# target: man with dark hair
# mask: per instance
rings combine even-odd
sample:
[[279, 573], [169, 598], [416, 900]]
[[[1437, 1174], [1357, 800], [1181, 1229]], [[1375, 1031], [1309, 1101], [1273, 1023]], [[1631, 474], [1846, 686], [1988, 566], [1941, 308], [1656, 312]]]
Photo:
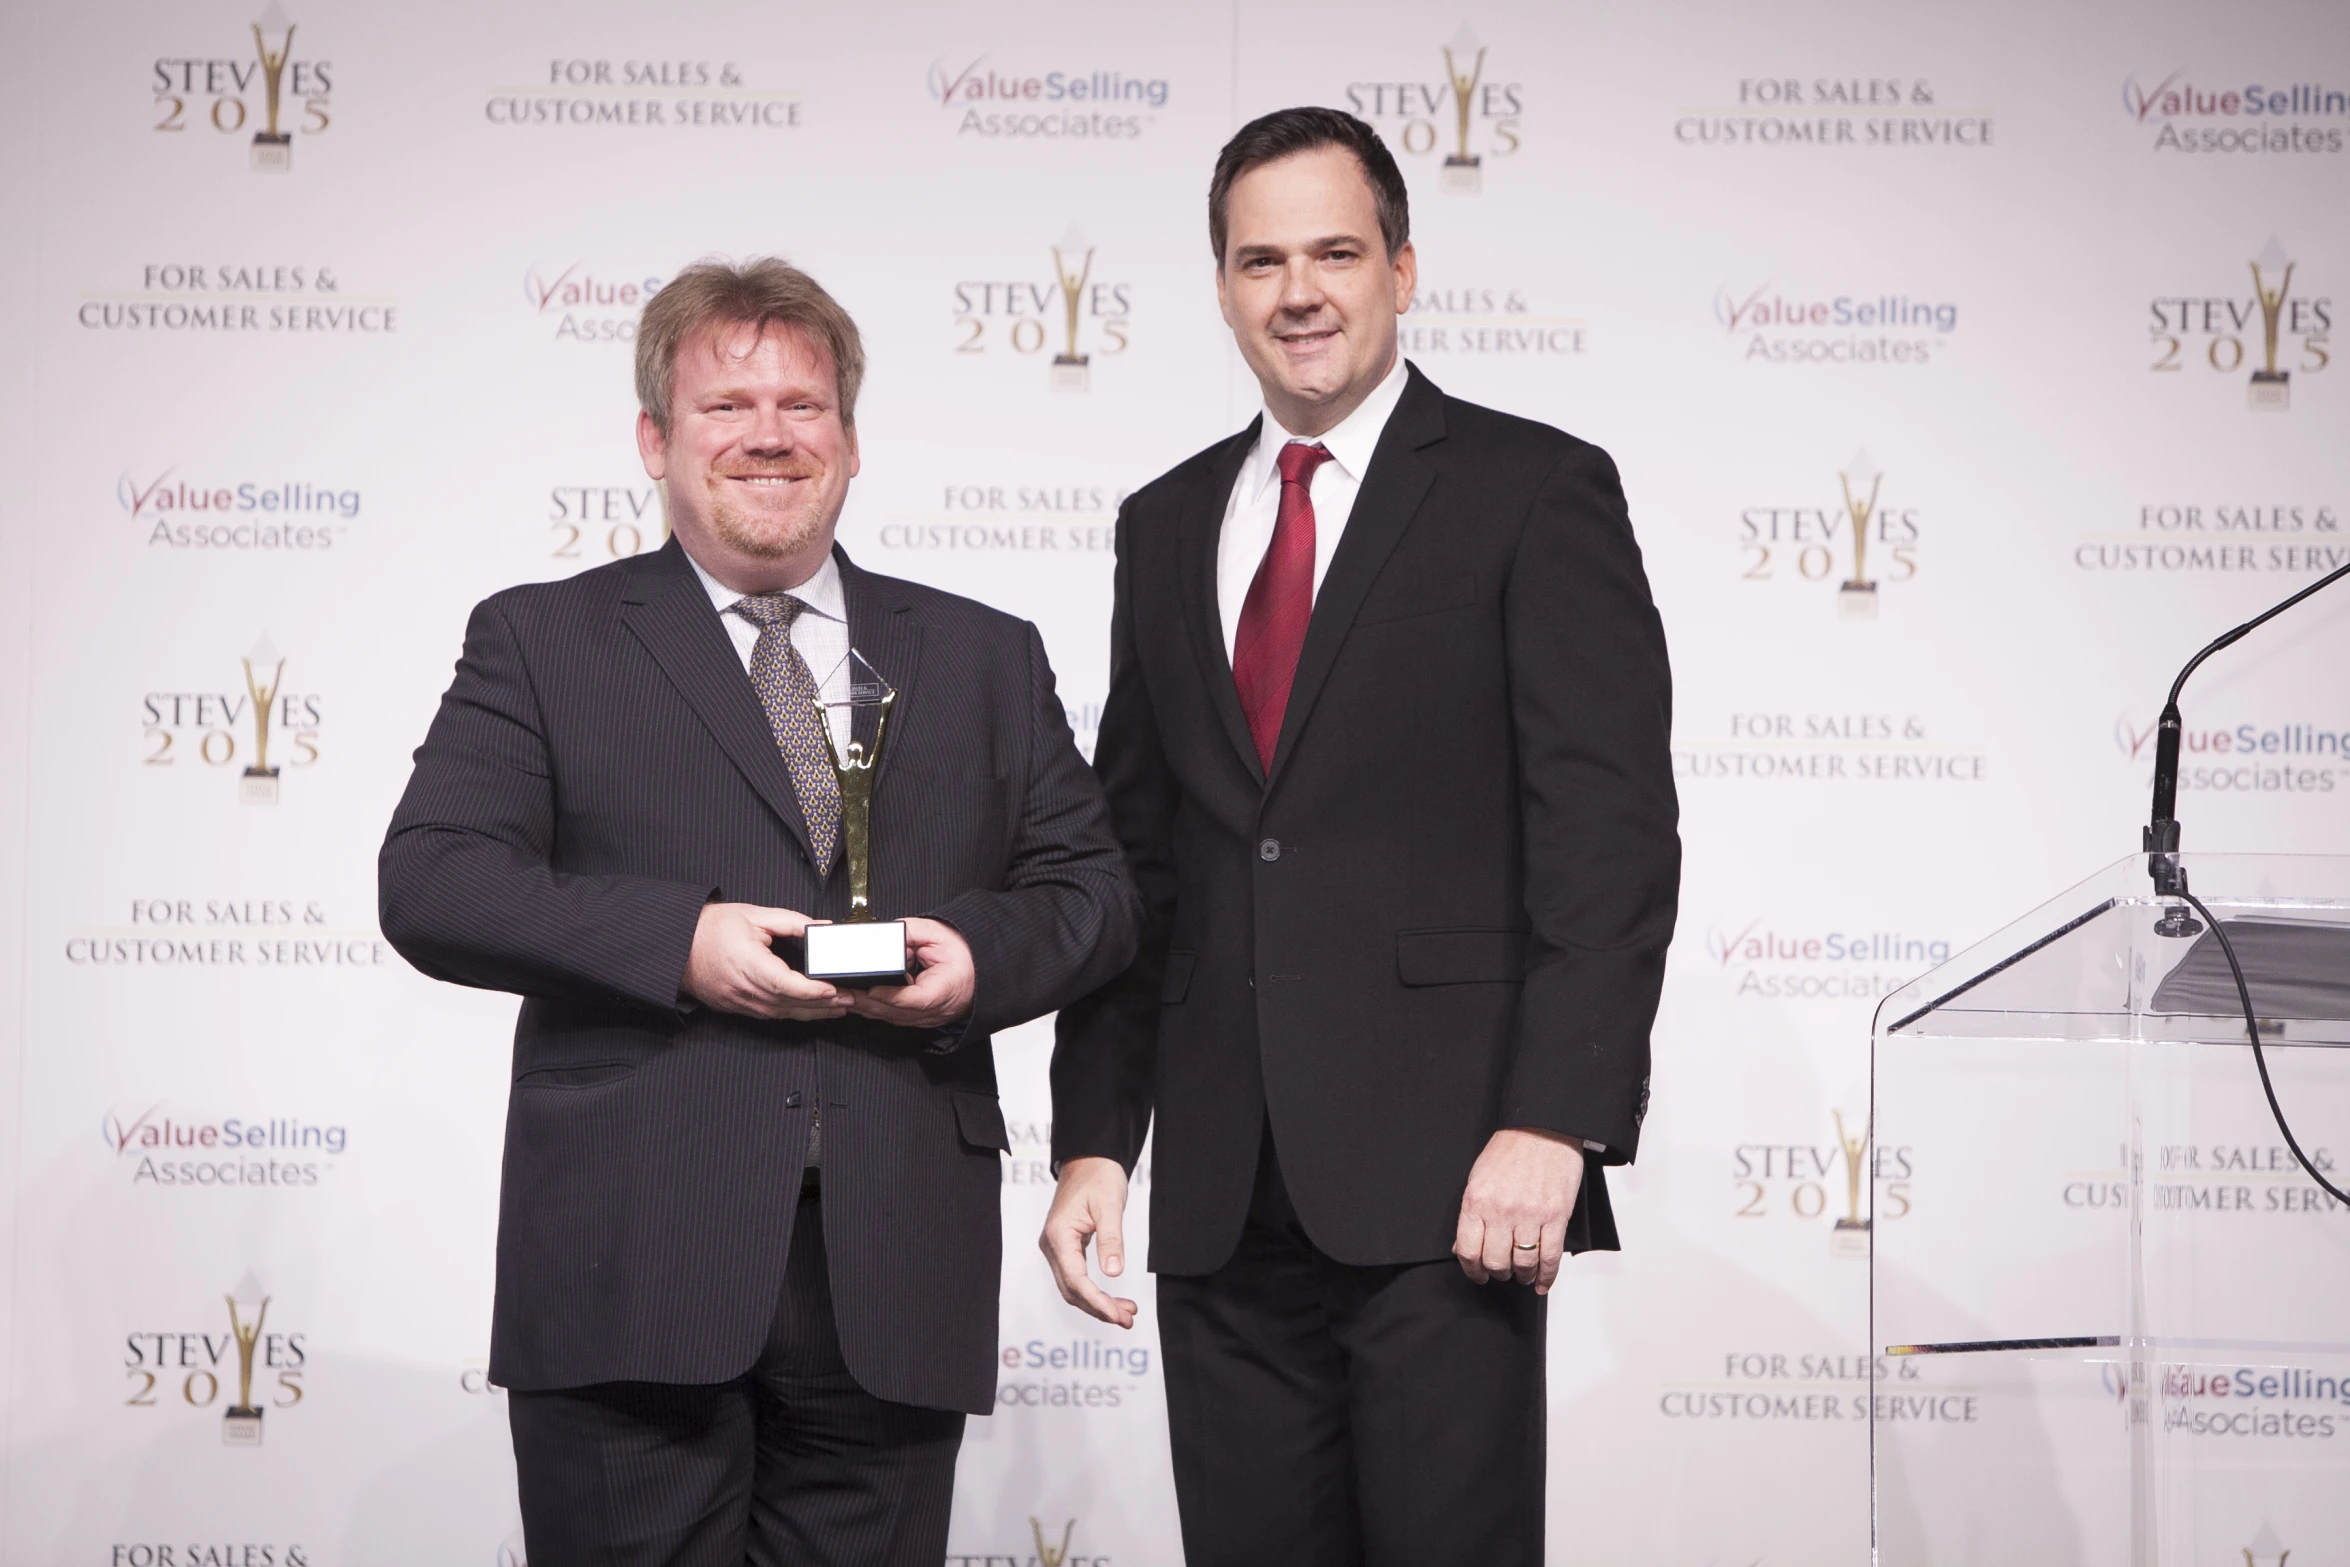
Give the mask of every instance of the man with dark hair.
[[1218, 158], [1209, 210], [1220, 308], [1264, 394], [1262, 417], [1133, 494], [1119, 515], [1110, 684], [1094, 761], [1145, 900], [1143, 943], [1123, 975], [1061, 1016], [1053, 1072], [1058, 1189], [1041, 1241], [1067, 1300], [1126, 1327], [1137, 1309], [1091, 1278], [1085, 1247], [1117, 1278], [1128, 1174], [1155, 1123], [1151, 1227], [1178, 1502], [1191, 1567], [1376, 1563], [1533, 1567], [1544, 1552], [1544, 1305], [1565, 1253], [1617, 1245], [1602, 1167], [1632, 1159], [1647, 1101], [1649, 1040], [1679, 886], [1666, 652], [1614, 466], [1605, 453], [1554, 429], [1446, 397], [1396, 350], [1417, 277], [1402, 176], [1371, 128], [1333, 109], [1289, 109], [1244, 126]]
[[[768, 259], [688, 267], [647, 304], [637, 340], [638, 445], [675, 528], [662, 550], [483, 601], [380, 855], [381, 929], [405, 958], [433, 978], [520, 994], [502, 1181], [490, 1377], [507, 1389], [527, 1553], [537, 1567], [722, 1567], [791, 1562], [938, 1567], [965, 1415], [993, 1409], [1003, 1122], [989, 1036], [1098, 987], [1133, 951], [1136, 899], [1032, 626], [956, 596], [856, 569], [833, 538], [858, 455], [853, 412], [864, 361], [855, 323], [811, 277]], [[859, 992], [816, 980], [773, 950], [852, 908], [838, 750], [877, 739], [848, 711], [851, 644], [894, 690], [869, 799], [873, 912], [905, 919], [912, 982]]]

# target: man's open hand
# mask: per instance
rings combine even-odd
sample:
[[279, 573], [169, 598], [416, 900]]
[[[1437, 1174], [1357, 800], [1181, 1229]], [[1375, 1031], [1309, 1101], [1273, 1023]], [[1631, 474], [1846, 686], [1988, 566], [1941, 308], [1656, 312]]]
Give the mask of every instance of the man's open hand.
[[952, 926], [927, 918], [905, 919], [909, 957], [922, 967], [909, 984], [850, 992], [849, 1008], [859, 1015], [902, 1027], [938, 1029], [968, 1014], [975, 994], [975, 961], [966, 940]]
[[1116, 1160], [1088, 1155], [1064, 1162], [1039, 1242], [1064, 1300], [1095, 1317], [1123, 1328], [1132, 1328], [1138, 1308], [1136, 1301], [1111, 1296], [1093, 1282], [1086, 1259], [1087, 1239], [1093, 1240], [1104, 1274], [1114, 1279], [1123, 1273], [1122, 1221], [1128, 1190], [1127, 1173]]
[[837, 1018], [849, 1011], [849, 1001], [833, 986], [800, 974], [773, 953], [770, 944], [774, 938], [802, 936], [810, 920], [796, 911], [736, 903], [712, 903], [701, 910], [681, 989], [686, 996], [714, 1010], [758, 1018], [815, 1021]]
[[1562, 1261], [1566, 1229], [1585, 1169], [1581, 1139], [1529, 1128], [1505, 1128], [1495, 1132], [1473, 1166], [1464, 1194], [1453, 1251], [1465, 1274], [1475, 1283], [1512, 1280], [1533, 1285], [1537, 1294], [1548, 1294]]

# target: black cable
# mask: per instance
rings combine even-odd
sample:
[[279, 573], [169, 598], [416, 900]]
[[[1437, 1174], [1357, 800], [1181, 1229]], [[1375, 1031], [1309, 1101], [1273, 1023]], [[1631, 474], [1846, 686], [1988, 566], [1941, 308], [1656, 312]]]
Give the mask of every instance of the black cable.
[[2217, 938], [2234, 979], [2260, 1080], [2275, 1122], [2291, 1152], [2311, 1179], [2333, 1198], [2350, 1210], [2350, 1196], [2321, 1173], [2301, 1148], [2290, 1129], [2276, 1095], [2266, 1062], [2256, 1015], [2238, 958], [2220, 920], [2182, 883], [2178, 894], [2194, 907]]

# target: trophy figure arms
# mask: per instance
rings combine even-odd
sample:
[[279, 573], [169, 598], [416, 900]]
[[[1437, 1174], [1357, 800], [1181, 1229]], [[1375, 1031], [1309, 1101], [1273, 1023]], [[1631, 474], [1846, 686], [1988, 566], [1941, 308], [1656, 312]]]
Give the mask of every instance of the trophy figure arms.
[[1045, 1543], [1040, 1520], [1031, 1517], [1032, 1532], [1037, 1548], [1037, 1557], [1041, 1567], [1058, 1567], [1066, 1559], [1073, 1534], [1075, 1519], [1071, 1518], [1065, 1526], [1061, 1542], [1057, 1550]]
[[250, 658], [244, 664], [249, 692], [255, 704], [256, 742], [255, 771], [267, 773], [270, 730], [270, 713], [282, 682], [283, 660], [279, 661], [267, 687], [263, 688], [256, 679]]
[[1444, 50], [1448, 77], [1455, 97], [1459, 156], [1464, 163], [1469, 158], [1469, 126], [1471, 111], [1471, 95], [1481, 77], [1485, 48], [1478, 48], [1475, 62], [1467, 76], [1461, 74], [1450, 48]]
[[252, 30], [265, 77], [267, 134], [273, 138], [279, 135], [279, 124], [282, 74], [290, 54], [291, 42], [295, 29], [293, 25], [288, 26], [285, 39], [279, 51], [273, 55], [266, 45], [259, 23], [253, 23]]
[[1848, 586], [1866, 587], [1870, 584], [1865, 572], [1866, 532], [1877, 501], [1883, 473], [1878, 473], [1872, 479], [1866, 503], [1856, 503], [1848, 477], [1839, 475], [1848, 513], [1852, 521], [1854, 536], [1854, 574]]
[[2263, 313], [2266, 374], [2273, 376], [2277, 373], [2277, 350], [2282, 306], [2288, 294], [2295, 263], [2287, 262], [2282, 279], [2273, 291], [2266, 287], [2256, 260], [2251, 265], [2257, 297]]
[[1066, 349], [1065, 358], [1076, 359], [1081, 293], [1090, 274], [1093, 251], [1089, 246], [1082, 266], [1074, 277], [1069, 273], [1059, 245], [1052, 247], [1058, 281], [1064, 297]]

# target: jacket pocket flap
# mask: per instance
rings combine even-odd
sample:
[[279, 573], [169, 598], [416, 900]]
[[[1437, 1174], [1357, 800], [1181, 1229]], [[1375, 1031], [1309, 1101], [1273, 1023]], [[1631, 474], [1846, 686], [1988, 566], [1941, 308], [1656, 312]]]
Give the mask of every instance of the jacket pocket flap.
[[1453, 929], [1402, 932], [1397, 939], [1398, 976], [1404, 986], [1417, 986], [1465, 983], [1522, 982], [1524, 975], [1528, 937], [1525, 931]]
[[1167, 956], [1159, 998], [1161, 1005], [1179, 1004], [1185, 1000], [1196, 963], [1197, 954], [1189, 952], [1170, 951]]
[[954, 1091], [952, 1098], [961, 1138], [971, 1148], [1010, 1152], [1008, 1129], [998, 1099], [974, 1092]]

